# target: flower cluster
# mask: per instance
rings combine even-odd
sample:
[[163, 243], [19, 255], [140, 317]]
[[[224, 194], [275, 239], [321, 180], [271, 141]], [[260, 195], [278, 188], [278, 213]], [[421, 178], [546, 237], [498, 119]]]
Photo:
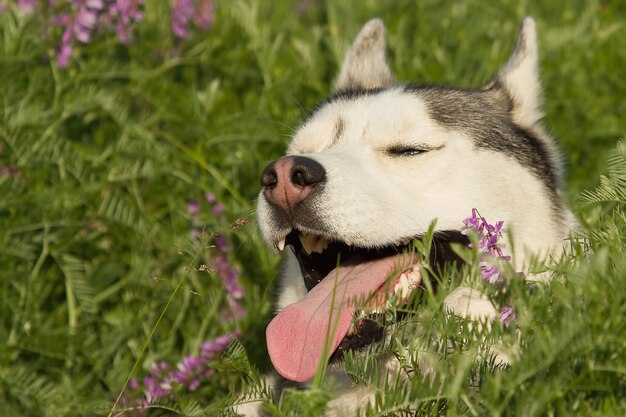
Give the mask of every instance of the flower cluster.
[[[472, 230], [476, 232], [478, 236], [478, 248], [480, 259], [480, 265], [481, 277], [484, 281], [494, 285], [506, 285], [506, 279], [501, 269], [498, 264], [502, 262], [510, 261], [512, 257], [504, 255], [503, 249], [504, 244], [498, 240], [503, 237], [502, 233], [504, 222], [499, 220], [495, 225], [489, 224], [487, 220], [479, 213], [477, 209], [473, 208], [471, 216], [463, 220], [464, 227], [461, 232], [466, 235]], [[506, 328], [515, 318], [516, 313], [514, 308], [510, 306], [504, 306], [500, 312], [500, 319]], [[472, 247], [471, 243], [468, 247]]]
[[182, 389], [193, 391], [197, 389], [202, 385], [202, 381], [212, 376], [214, 372], [210, 364], [228, 345], [237, 335], [229, 334], [205, 341], [201, 346], [199, 356], [187, 355], [173, 367], [167, 360], [152, 364], [151, 373], [140, 382], [134, 378], [130, 380], [129, 385], [130, 393], [138, 393], [137, 397], [132, 401], [128, 395], [121, 400], [121, 406], [137, 408], [138, 413], [141, 409], [156, 403], [161, 399], [174, 394]]
[[[166, 397], [171, 397], [182, 389], [193, 391], [199, 388], [205, 380], [213, 375], [211, 364], [218, 356], [238, 334], [236, 332], [205, 341], [201, 346], [199, 356], [187, 355], [173, 367], [166, 360], [152, 364], [150, 375], [145, 377], [141, 383], [133, 378], [129, 384], [130, 390], [121, 402], [122, 406], [136, 408], [137, 414], [141, 415], [141, 410]], [[204, 265], [198, 269], [202, 271], [215, 271], [224, 285], [227, 308], [222, 311], [222, 323], [226, 325], [245, 316], [246, 310], [239, 304], [244, 294], [244, 289], [239, 283], [240, 273], [236, 266], [231, 265], [229, 261], [229, 245], [224, 235], [216, 234], [211, 238], [211, 248], [216, 249], [210, 260], [211, 268]], [[225, 207], [217, 201], [213, 193], [205, 193], [205, 203], [195, 200], [188, 201], [186, 209], [193, 226], [190, 231], [191, 237], [204, 239], [205, 234], [200, 227], [202, 221], [201, 216], [203, 205], [209, 204], [212, 215], [218, 220], [223, 214]]]
[[189, 37], [191, 31], [189, 27], [191, 20], [199, 28], [203, 30], [208, 30], [212, 25], [215, 6], [212, 0], [174, 0], [172, 9], [171, 22], [172, 31], [176, 38], [181, 39], [185, 39]]
[[471, 229], [476, 231], [479, 238], [479, 249], [481, 264], [480, 266], [482, 279], [492, 284], [505, 284], [505, 278], [501, 275], [500, 270], [496, 264], [496, 261], [509, 261], [511, 256], [505, 256], [502, 250], [503, 245], [499, 240], [502, 236], [503, 221], [499, 221], [494, 225], [489, 224], [485, 218], [480, 215], [476, 209], [472, 209], [472, 216], [463, 221], [465, 226], [462, 233], [467, 235]]
[[[96, 34], [114, 31], [120, 43], [127, 44], [132, 40], [132, 25], [143, 20], [144, 16], [142, 9], [144, 5], [144, 0], [48, 0], [46, 5], [39, 6], [37, 0], [19, 0], [17, 4], [18, 9], [26, 15], [35, 15], [38, 9], [47, 8], [45, 15], [51, 15], [50, 25], [63, 28], [61, 40], [56, 50], [56, 61], [59, 68], [66, 68], [69, 64], [77, 43], [85, 45], [91, 42]], [[191, 36], [190, 22], [193, 22], [196, 27], [206, 31], [212, 26], [215, 12], [215, 5], [213, 0], [172, 0], [171, 17], [171, 27], [176, 44], [172, 53], [177, 54], [180, 41]], [[6, 9], [4, 3], [0, 2], [0, 13]]]
[[[73, 52], [73, 40], [83, 44], [90, 43], [96, 31], [105, 31], [114, 29], [121, 43], [128, 43], [131, 39], [131, 25], [144, 19], [141, 9], [144, 0], [66, 0], [61, 12], [53, 16], [51, 21], [53, 25], [65, 27], [57, 53], [57, 65], [61, 68], [67, 67]], [[48, 6], [53, 7], [55, 2], [51, 1]]]

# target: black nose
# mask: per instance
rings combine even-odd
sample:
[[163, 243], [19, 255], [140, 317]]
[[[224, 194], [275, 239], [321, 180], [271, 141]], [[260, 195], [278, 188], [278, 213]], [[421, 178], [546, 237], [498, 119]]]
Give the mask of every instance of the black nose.
[[292, 183], [301, 186], [309, 186], [321, 182], [325, 179], [325, 171], [322, 165], [310, 158], [295, 156], [294, 159], [294, 163], [290, 173], [290, 179]]
[[287, 186], [293, 185], [302, 187], [306, 187], [321, 182], [325, 179], [325, 171], [322, 165], [312, 159], [298, 156], [289, 156], [280, 159], [269, 164], [264, 170], [261, 175], [261, 185], [266, 188], [274, 187], [280, 182], [284, 181], [290, 184], [283, 184]]

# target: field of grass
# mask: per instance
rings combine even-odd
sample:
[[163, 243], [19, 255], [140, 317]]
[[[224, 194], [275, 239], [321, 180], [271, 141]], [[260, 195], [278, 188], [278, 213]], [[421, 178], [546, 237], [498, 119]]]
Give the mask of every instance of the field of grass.
[[[218, 0], [210, 24], [192, 26], [186, 38], [171, 30], [172, 2], [145, 1], [127, 44], [120, 41], [113, 28], [97, 29], [86, 44], [73, 40], [73, 54], [63, 69], [56, 60], [64, 29], [53, 18], [71, 9], [62, 0], [51, 9], [41, 0], [31, 12], [21, 2], [4, 1], [0, 17], [0, 416], [222, 415], [242, 387], [259, 390], [254, 378], [270, 368], [264, 341], [279, 259], [265, 248], [257, 229], [254, 211], [262, 167], [283, 153], [292, 131], [307, 112], [329, 92], [342, 56], [362, 24], [372, 17], [381, 17], [388, 27], [389, 62], [399, 80], [473, 87], [486, 82], [509, 56], [521, 18], [529, 14], [537, 20], [546, 111], [545, 124], [560, 143], [567, 166], [565, 200], [582, 221], [583, 229], [574, 242], [573, 254], [547, 268], [560, 278], [537, 292], [515, 282], [509, 293], [518, 314], [514, 325], [477, 333], [443, 312], [440, 304], [450, 286], [424, 298], [418, 309], [422, 335], [409, 347], [428, 351], [438, 384], [416, 372], [408, 385], [383, 385], [376, 406], [365, 415], [617, 416], [626, 414], [626, 149], [617, 145], [626, 135], [626, 12], [623, 1], [542, 2], [538, 1], [302, 1]], [[319, 416], [333, 388], [328, 382], [308, 391], [289, 391], [266, 406], [273, 415]], [[492, 363], [475, 361], [485, 340], [501, 339], [521, 345], [519, 359], [507, 370], [495, 370]], [[348, 367], [358, 382], [370, 378], [361, 371], [385, 351], [397, 354], [411, 371], [417, 365], [403, 351], [408, 327], [364, 359], [352, 358]], [[182, 374], [166, 387], [155, 387], [178, 363]], [[238, 340], [224, 349], [224, 335]]]

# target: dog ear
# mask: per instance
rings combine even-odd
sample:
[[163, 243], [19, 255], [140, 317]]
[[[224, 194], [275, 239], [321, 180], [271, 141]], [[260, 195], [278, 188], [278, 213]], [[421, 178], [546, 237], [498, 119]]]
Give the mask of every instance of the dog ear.
[[542, 97], [538, 66], [538, 53], [535, 23], [531, 17], [526, 17], [523, 21], [518, 36], [516, 46], [508, 61], [500, 70], [496, 76], [485, 88], [489, 90], [494, 90], [499, 93], [503, 93], [507, 100], [513, 120], [522, 126], [533, 126], [544, 116], [541, 107]]
[[393, 77], [390, 69], [386, 61], [386, 45], [385, 28], [383, 22], [379, 19], [373, 19], [366, 23], [358, 35], [356, 39], [346, 54], [335, 86], [335, 91], [349, 90], [354, 89], [369, 89], [390, 86], [393, 82]]

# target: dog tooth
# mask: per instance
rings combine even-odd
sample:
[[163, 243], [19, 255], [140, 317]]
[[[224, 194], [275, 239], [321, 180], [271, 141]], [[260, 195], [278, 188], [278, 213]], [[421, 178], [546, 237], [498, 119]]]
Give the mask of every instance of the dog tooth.
[[379, 306], [377, 306], [368, 312], [370, 313], [368, 314], [382, 314], [384, 310]]
[[313, 251], [321, 254], [324, 250], [328, 247], [329, 243], [327, 240], [322, 237], [319, 237], [315, 244]]
[[300, 236], [300, 240], [307, 255], [309, 255], [314, 251], [316, 242], [316, 237], [313, 235], [306, 233], [301, 233]]
[[408, 275], [408, 277], [409, 281], [412, 286], [415, 286], [421, 282], [421, 274], [419, 268], [415, 267], [414, 267]]
[[411, 291], [409, 279], [407, 275], [403, 274], [400, 279], [401, 293], [401, 295], [400, 293], [402, 299], [407, 298]]
[[396, 294], [400, 293], [403, 291], [403, 287], [408, 283], [408, 279], [406, 274], [402, 273], [398, 282], [395, 286], [392, 293]]
[[283, 236], [283, 238], [279, 240], [277, 246], [279, 251], [283, 251], [285, 246], [285, 240], [286, 240]]

